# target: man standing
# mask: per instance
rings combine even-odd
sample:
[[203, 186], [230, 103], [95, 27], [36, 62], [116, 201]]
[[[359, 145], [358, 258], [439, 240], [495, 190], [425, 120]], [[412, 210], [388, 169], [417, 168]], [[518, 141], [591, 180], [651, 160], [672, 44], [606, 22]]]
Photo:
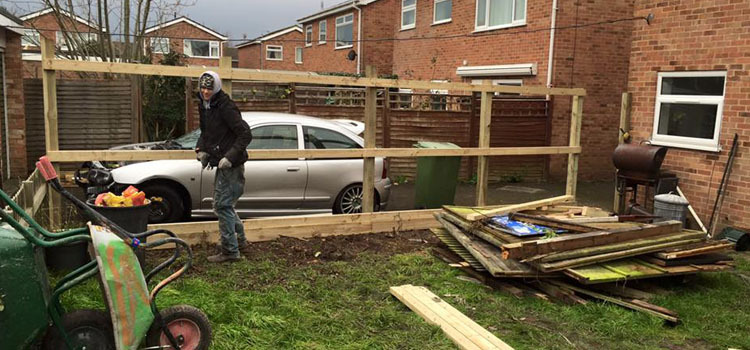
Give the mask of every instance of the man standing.
[[200, 90], [199, 94], [200, 104], [199, 108], [201, 133], [196, 146], [197, 158], [205, 169], [217, 168], [214, 183], [214, 211], [218, 217], [221, 237], [221, 248], [219, 253], [208, 257], [209, 262], [237, 261], [241, 258], [239, 249], [247, 245], [243, 224], [235, 210], [234, 206], [244, 191], [244, 163], [248, 158], [246, 149], [252, 138], [250, 127], [242, 120], [240, 112], [229, 96], [221, 90], [221, 80], [217, 73], [209, 70], [200, 75], [199, 84]]

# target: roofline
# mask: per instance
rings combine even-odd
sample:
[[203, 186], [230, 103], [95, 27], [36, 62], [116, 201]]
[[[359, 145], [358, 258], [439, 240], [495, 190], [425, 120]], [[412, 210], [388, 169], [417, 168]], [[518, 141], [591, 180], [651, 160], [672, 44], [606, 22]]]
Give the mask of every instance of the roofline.
[[229, 38], [185, 16], [180, 17], [170, 21], [155, 25], [146, 29], [143, 34], [146, 34], [174, 25], [181, 22], [186, 22], [200, 29], [205, 32], [210, 34], [226, 42]]
[[379, 0], [351, 0], [320, 11], [308, 16], [296, 20], [300, 23], [304, 23], [316, 20], [317, 19], [325, 17], [341, 12], [351, 9], [358, 5], [362, 6], [367, 5], [374, 2]]
[[16, 33], [20, 35], [24, 35], [24, 29], [18, 27], [24, 27], [23, 22], [15, 16], [8, 12], [4, 8], [0, 8], [0, 27], [4, 27], [5, 29]]
[[260, 37], [256, 38], [244, 43], [242, 43], [234, 47], [239, 48], [255, 44], [259, 44], [265, 41], [267, 41], [277, 37], [291, 32], [296, 30], [301, 33], [303, 32], [301, 25], [297, 24], [284, 28]]
[[[40, 16], [45, 15], [54, 11], [54, 9], [48, 6], [47, 8], [34, 12], [24, 15], [20, 17], [21, 20], [26, 21]], [[99, 29], [98, 25], [83, 18], [77, 15], [72, 15], [67, 11], [61, 9], [61, 13], [66, 16], [73, 18], [82, 23], [92, 28]]]

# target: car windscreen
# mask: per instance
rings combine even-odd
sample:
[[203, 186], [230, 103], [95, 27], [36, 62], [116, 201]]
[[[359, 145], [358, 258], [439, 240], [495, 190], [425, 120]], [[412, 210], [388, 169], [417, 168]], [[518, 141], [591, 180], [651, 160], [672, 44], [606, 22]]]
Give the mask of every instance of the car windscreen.
[[181, 148], [186, 149], [195, 149], [198, 139], [200, 135], [200, 129], [196, 129], [172, 141], [178, 144]]

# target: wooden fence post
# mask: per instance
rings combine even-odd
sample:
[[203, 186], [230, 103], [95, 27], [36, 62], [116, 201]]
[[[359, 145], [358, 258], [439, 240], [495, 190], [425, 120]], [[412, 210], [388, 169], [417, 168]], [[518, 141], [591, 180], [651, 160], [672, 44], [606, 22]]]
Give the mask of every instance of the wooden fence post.
[[289, 87], [290, 93], [288, 94], [289, 106], [289, 113], [292, 114], [296, 114], [296, 84], [290, 82]]
[[390, 96], [388, 88], [384, 88], [382, 109], [383, 109], [382, 117], [383, 119], [383, 148], [390, 148], [391, 146], [390, 118]]
[[[490, 148], [490, 136], [493, 93], [485, 91], [481, 93], [480, 118], [478, 132], [479, 137], [478, 148]], [[489, 156], [478, 156], [476, 194], [476, 206], [483, 206], [487, 205], [486, 198], [488, 185], [489, 169]], [[489, 81], [485, 81], [484, 84], [489, 84]]]
[[[365, 149], [376, 148], [376, 125], [377, 91], [377, 87], [366, 87], [364, 122], [365, 126], [364, 139]], [[371, 157], [365, 157], [363, 163], [363, 182], [362, 213], [368, 213], [373, 211], [374, 203], [374, 184], [375, 158]], [[366, 66], [366, 76], [369, 78], [376, 78], [376, 71], [373, 66]]]
[[[45, 128], [46, 152], [55, 151], [59, 151], [57, 97], [56, 70], [44, 68], [43, 71], [43, 94], [44, 104]], [[49, 225], [51, 230], [60, 226], [62, 216], [61, 207], [61, 198], [58, 192], [52, 190], [48, 190], [49, 216]], [[50, 61], [54, 60], [55, 56], [55, 45], [52, 40], [43, 37], [41, 45], [42, 53], [42, 68]], [[59, 165], [55, 164], [54, 167], [59, 174]]]
[[229, 56], [224, 56], [220, 58], [220, 69], [219, 67], [222, 86], [222, 90], [232, 98], [232, 81], [231, 76], [232, 62], [232, 58]]
[[[625, 132], [629, 132], [630, 126], [630, 120], [632, 100], [632, 94], [627, 92], [622, 93], [621, 111], [619, 128]], [[615, 185], [614, 198], [613, 211], [616, 213], [620, 213], [621, 208], [622, 196], [618, 189], [618, 185], [617, 176], [615, 172]], [[618, 136], [619, 144], [624, 143], [623, 135], [619, 129], [618, 132]]]
[[[580, 146], [580, 136], [582, 121], [582, 116], [583, 96], [573, 96], [571, 112], [570, 138], [569, 147], [576, 147]], [[568, 155], [568, 166], [566, 190], [566, 195], [575, 197], [577, 189], [578, 165], [580, 153], [572, 153]]]

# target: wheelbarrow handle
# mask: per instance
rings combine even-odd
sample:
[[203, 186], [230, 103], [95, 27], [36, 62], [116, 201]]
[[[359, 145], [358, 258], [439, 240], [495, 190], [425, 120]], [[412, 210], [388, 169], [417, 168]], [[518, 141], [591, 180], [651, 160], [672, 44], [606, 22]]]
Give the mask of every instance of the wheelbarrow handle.
[[58, 176], [52, 164], [47, 156], [42, 156], [36, 164], [37, 168], [45, 179], [47, 181], [55, 180]]

